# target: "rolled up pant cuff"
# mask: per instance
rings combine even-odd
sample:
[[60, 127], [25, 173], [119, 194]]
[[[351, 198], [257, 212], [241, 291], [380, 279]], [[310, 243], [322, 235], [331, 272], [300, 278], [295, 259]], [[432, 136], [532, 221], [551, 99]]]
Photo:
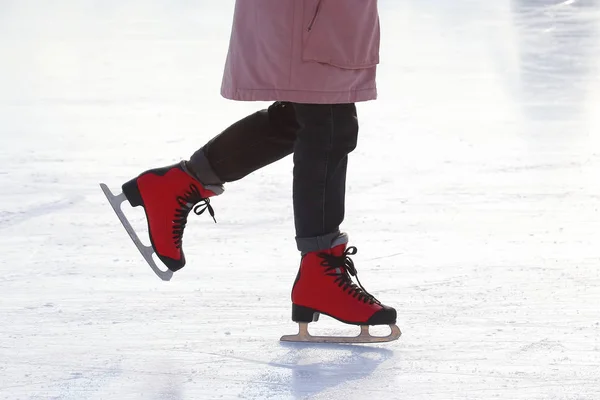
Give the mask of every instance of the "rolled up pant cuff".
[[348, 235], [339, 231], [338, 231], [320, 236], [303, 238], [296, 237], [296, 241], [298, 250], [303, 254], [311, 252], [327, 250], [339, 245], [348, 243]]

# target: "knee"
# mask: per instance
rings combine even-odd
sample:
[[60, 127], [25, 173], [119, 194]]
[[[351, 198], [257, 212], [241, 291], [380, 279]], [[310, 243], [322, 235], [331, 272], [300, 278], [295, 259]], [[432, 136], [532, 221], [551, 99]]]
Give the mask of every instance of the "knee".
[[295, 141], [297, 132], [299, 128], [296, 118], [294, 107], [290, 103], [278, 101], [271, 105], [265, 112], [267, 113], [272, 135], [277, 139], [291, 142]]
[[356, 149], [358, 136], [359, 126], [354, 104], [344, 104], [340, 105], [334, 105], [334, 110], [333, 114], [334, 118], [333, 123], [333, 139], [332, 148], [345, 154], [350, 153]]
[[356, 149], [357, 145], [359, 127], [357, 117], [353, 116], [353, 117], [349, 118], [344, 129], [344, 134], [340, 136], [342, 136], [343, 147], [344, 147], [346, 153], [349, 153]]
[[296, 104], [296, 113], [301, 127], [298, 134], [298, 141], [297, 146], [315, 153], [322, 154], [332, 154], [342, 157], [354, 150], [357, 146], [358, 126], [355, 104], [336, 104], [330, 105], [312, 104], [308, 105], [302, 104]]

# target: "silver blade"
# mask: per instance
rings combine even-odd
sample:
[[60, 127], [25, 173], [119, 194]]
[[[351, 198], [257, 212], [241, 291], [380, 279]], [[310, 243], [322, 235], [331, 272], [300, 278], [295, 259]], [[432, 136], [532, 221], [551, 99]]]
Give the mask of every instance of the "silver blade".
[[159, 268], [153, 260], [152, 255], [154, 252], [153, 248], [149, 246], [145, 246], [140, 240], [135, 231], [124, 214], [121, 209], [121, 204], [127, 199], [123, 193], [119, 195], [115, 196], [105, 184], [100, 183], [100, 186], [116, 214], [135, 245], [138, 249], [146, 261], [158, 277], [164, 281], [169, 281], [174, 273], [169, 270], [164, 271]]
[[399, 339], [401, 335], [401, 332], [397, 325], [393, 324], [389, 325], [391, 332], [388, 336], [372, 336], [369, 332], [369, 326], [361, 326], [361, 333], [357, 336], [351, 337], [329, 336], [313, 336], [308, 331], [308, 323], [299, 323], [299, 333], [295, 335], [285, 335], [281, 337], [280, 341], [295, 342], [333, 343], [379, 343], [393, 341]]

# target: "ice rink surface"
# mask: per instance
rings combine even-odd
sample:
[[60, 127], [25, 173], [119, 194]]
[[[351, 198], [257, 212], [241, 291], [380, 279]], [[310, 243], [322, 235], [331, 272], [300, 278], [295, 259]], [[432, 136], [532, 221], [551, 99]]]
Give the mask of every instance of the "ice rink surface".
[[[290, 291], [300, 259], [295, 249], [291, 201], [291, 157], [228, 186], [224, 195], [213, 200], [218, 225], [206, 217], [190, 217], [184, 243], [189, 264], [167, 284], [156, 278], [133, 246], [97, 185], [105, 181], [113, 190], [143, 170], [183, 160], [230, 123], [268, 104], [227, 102], [218, 95], [234, 2], [198, 0], [0, 0], [0, 399], [149, 399], [153, 400], [214, 399], [558, 399], [597, 400], [600, 393], [600, 0], [499, 0], [495, 1], [381, 0], [382, 42], [378, 101], [359, 105], [360, 142], [349, 163], [347, 218], [343, 227], [359, 250], [354, 259], [364, 286], [384, 302], [398, 308], [402, 339], [385, 345], [320, 345], [280, 344], [279, 337], [297, 330], [291, 319]], [[357, 329], [325, 318], [311, 326], [315, 334], [354, 334]], [[125, 208], [145, 239], [143, 212]]]

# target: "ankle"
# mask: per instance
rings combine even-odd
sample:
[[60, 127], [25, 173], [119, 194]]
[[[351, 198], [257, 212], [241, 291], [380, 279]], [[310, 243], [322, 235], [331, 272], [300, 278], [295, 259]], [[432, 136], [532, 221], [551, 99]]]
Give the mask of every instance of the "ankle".
[[339, 231], [319, 236], [302, 238], [298, 236], [296, 239], [297, 247], [301, 254], [305, 255], [309, 253], [322, 252], [328, 251], [340, 245], [346, 245], [349, 240], [347, 234]]
[[196, 179], [200, 181], [204, 185], [223, 185], [224, 183], [222, 179], [217, 175], [205, 154], [203, 149], [196, 151], [188, 161], [184, 161], [183, 164], [187, 172]]

